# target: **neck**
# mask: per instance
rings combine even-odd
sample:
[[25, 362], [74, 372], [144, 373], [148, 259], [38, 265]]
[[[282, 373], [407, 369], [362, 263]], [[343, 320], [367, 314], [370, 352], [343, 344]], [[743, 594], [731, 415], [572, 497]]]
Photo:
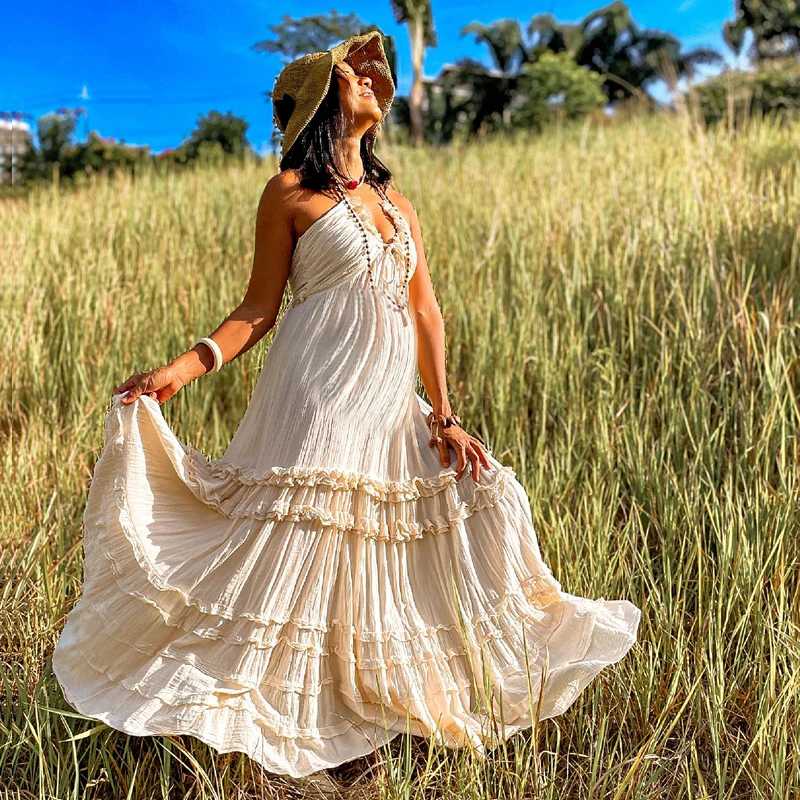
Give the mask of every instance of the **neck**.
[[364, 167], [360, 152], [361, 144], [361, 136], [346, 136], [336, 140], [344, 173], [351, 179], [358, 180], [364, 171]]

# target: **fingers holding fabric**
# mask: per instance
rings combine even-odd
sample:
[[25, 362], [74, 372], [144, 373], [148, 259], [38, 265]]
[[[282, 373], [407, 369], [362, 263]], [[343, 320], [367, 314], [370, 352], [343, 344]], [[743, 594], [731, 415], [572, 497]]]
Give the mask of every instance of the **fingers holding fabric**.
[[455, 451], [457, 459], [457, 478], [460, 479], [466, 469], [470, 469], [475, 483], [480, 480], [482, 468], [489, 468], [490, 464], [486, 448], [480, 440], [468, 434], [459, 425], [453, 425], [446, 428], [441, 428], [429, 438], [429, 446], [438, 448], [441, 464], [446, 467], [451, 463], [450, 448]]

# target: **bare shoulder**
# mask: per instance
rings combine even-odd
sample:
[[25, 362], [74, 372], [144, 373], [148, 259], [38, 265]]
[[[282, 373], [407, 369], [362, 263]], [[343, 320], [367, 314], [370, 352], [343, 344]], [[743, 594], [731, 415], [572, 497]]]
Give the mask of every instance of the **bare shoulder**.
[[294, 169], [286, 169], [276, 174], [270, 178], [263, 189], [259, 204], [258, 217], [264, 220], [264, 225], [271, 219], [273, 224], [277, 221], [289, 230], [294, 231], [295, 220], [302, 203], [309, 190], [301, 187], [301, 173]]
[[262, 196], [267, 202], [285, 205], [297, 192], [300, 185], [300, 173], [293, 169], [286, 169], [276, 174], [269, 179], [263, 191]]
[[408, 216], [410, 216], [415, 213], [414, 208], [410, 200], [401, 193], [391, 187], [386, 190], [387, 197]]

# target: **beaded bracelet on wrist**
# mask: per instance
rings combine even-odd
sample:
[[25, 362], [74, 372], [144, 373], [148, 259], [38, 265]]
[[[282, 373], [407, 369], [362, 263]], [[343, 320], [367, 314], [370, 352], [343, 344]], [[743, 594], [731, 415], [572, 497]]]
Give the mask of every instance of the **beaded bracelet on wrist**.
[[[460, 417], [454, 413], [447, 415], [436, 415], [435, 412], [430, 412], [427, 417], [427, 422], [430, 427], [432, 436], [438, 438], [438, 429], [442, 427], [447, 428], [456, 425], [461, 425], [462, 421]], [[434, 434], [434, 426], [437, 426], [437, 430]]]

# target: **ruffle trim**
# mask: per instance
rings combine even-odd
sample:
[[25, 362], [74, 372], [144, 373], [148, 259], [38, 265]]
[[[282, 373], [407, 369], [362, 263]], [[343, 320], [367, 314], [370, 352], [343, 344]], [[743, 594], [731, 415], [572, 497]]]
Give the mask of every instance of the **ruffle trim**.
[[[89, 565], [95, 561], [98, 549], [111, 564], [118, 584], [127, 588], [133, 593], [143, 595], [167, 613], [175, 613], [188, 606], [194, 607], [202, 614], [209, 614], [221, 619], [250, 621], [265, 624], [294, 622], [310, 629], [319, 629], [319, 620], [301, 620], [295, 615], [288, 619], [279, 619], [229, 602], [225, 603], [192, 594], [165, 576], [153, 562], [135, 526], [128, 500], [128, 486], [119, 473], [122, 468], [125, 438], [117, 412], [108, 414], [105, 447], [95, 467], [97, 480], [93, 481], [84, 515], [84, 542]], [[475, 489], [484, 489], [459, 506], [461, 513], [503, 501], [503, 489], [508, 481], [503, 479]], [[527, 519], [522, 506], [515, 501], [505, 503], [502, 510], [504, 525], [526, 526]], [[546, 575], [540, 576], [557, 592], [560, 587], [545, 566]], [[388, 631], [385, 638], [398, 638], [409, 634], [402, 631]], [[353, 629], [352, 633], [368, 640], [373, 632]], [[448, 487], [454, 472], [437, 478]], [[457, 492], [439, 494], [452, 502]], [[505, 468], [498, 475], [507, 478], [514, 472]], [[248, 527], [241, 534], [249, 538], [255, 529]], [[454, 517], [449, 523], [457, 527], [463, 517]], [[247, 546], [245, 538], [232, 547]], [[286, 489], [291, 492], [299, 489], [291, 483]], [[208, 620], [197, 619], [197, 626]], [[346, 624], [335, 619], [331, 624]], [[287, 536], [293, 530], [287, 527]], [[521, 579], [528, 580], [523, 573]]]
[[[377, 631], [370, 631], [336, 617], [323, 621], [315, 621], [291, 614], [281, 617], [234, 612], [233, 607], [225, 607], [226, 616], [203, 610], [196, 605], [195, 600], [176, 588], [171, 589], [182, 596], [170, 605], [161, 605], [154, 593], [141, 591], [125, 578], [129, 574], [105, 548], [101, 549], [111, 568], [109, 577], [113, 579], [112, 601], [119, 601], [118, 590], [128, 597], [147, 604], [159, 613], [161, 623], [184, 631], [205, 640], [219, 641], [236, 646], [250, 646], [255, 649], [272, 649], [282, 641], [294, 649], [319, 657], [328, 654], [318, 642], [333, 635], [362, 645], [396, 643], [408, 645], [422, 639], [439, 641], [441, 633], [462, 632], [462, 622]], [[505, 590], [493, 610], [472, 615], [463, 622], [474, 635], [473, 643], [481, 646], [506, 635], [519, 620], [544, 619], [546, 606], [561, 599], [560, 585], [546, 568], [539, 574], [526, 578], [517, 587]], [[290, 637], [283, 632], [286, 627], [293, 628], [299, 635]], [[116, 619], [124, 609], [116, 609], [111, 616]], [[353, 651], [347, 651], [347, 660], [354, 661]], [[510, 606], [515, 606], [514, 612], [510, 613]], [[182, 599], [192, 601], [181, 604]]]
[[[335, 691], [340, 709], [342, 700], [347, 700], [347, 714], [352, 717], [364, 714], [357, 722], [334, 712], [343, 721], [338, 724], [319, 726], [300, 726], [290, 718], [274, 714], [266, 716], [262, 704], [256, 706], [251, 697], [259, 688], [217, 686], [194, 692], [170, 690], [168, 681], [160, 686], [154, 682], [132, 681], [125, 671], [99, 661], [96, 653], [88, 651], [76, 641], [74, 646], [80, 656], [82, 670], [87, 666], [107, 684], [104, 688], [106, 692], [122, 689], [131, 695], [126, 701], [136, 703], [136, 710], [155, 701], [169, 709], [170, 733], [186, 732], [198, 736], [188, 725], [200, 716], [210, 714], [241, 715], [258, 729], [261, 736], [268, 730], [271, 739], [312, 742], [319, 746], [345, 735], [354, 728], [361, 731], [369, 726], [388, 734], [388, 738], [407, 731], [407, 719], [389, 708], [393, 698], [374, 697], [374, 701], [342, 691], [332, 678], [324, 680], [318, 692], [300, 695], [303, 701], [316, 703], [323, 691], [328, 698]], [[455, 702], [463, 708], [473, 704], [470, 699], [480, 695], [486, 700], [481, 684], [471, 678], [462, 684], [443, 685], [422, 695], [403, 697], [406, 705], [424, 705], [434, 697], [444, 694], [459, 698]], [[529, 712], [535, 706], [536, 678], [531, 674], [532, 696], [525, 696], [512, 703], [510, 693], [503, 703], [503, 712], [506, 718], [505, 727], [508, 733], [531, 724]], [[458, 738], [462, 745], [470, 738], [475, 744], [491, 740], [497, 730], [488, 717], [481, 718], [471, 709], [458, 721], [463, 725]], [[54, 670], [71, 704], [82, 711], [84, 704], [74, 696], [67, 681], [62, 682], [63, 666], [60, 659], [54, 662]], [[504, 674], [493, 673], [495, 683], [521, 674], [525, 667], [514, 665]], [[434, 726], [418, 719], [413, 722], [417, 734], [434, 733]], [[149, 715], [147, 730], [136, 730], [116, 724], [117, 728], [136, 734], [168, 732], [151, 728]], [[449, 746], [458, 746], [452, 735], [440, 732], [438, 739]], [[120, 705], [118, 696], [103, 701], [102, 708]], [[171, 667], [178, 672], [181, 667], [198, 669], [188, 662], [177, 662]], [[228, 751], [217, 742], [199, 735], [222, 752]], [[599, 672], [606, 664], [598, 664], [592, 672]], [[222, 729], [238, 729], [229, 722]], [[273, 688], [270, 684], [262, 684], [260, 688]], [[98, 716], [97, 712], [86, 710], [89, 715]], [[240, 745], [229, 749], [240, 750]]]
[[[546, 625], [541, 614], [525, 613], [518, 617], [516, 625], [465, 645], [463, 635], [452, 637], [461, 640], [460, 646], [439, 641], [406, 647], [408, 654], [393, 653], [376, 641], [371, 656], [361, 657], [343, 644], [330, 643], [322, 646], [293, 644], [286, 636], [278, 637], [273, 647], [260, 650], [240, 645], [236, 652], [207, 657], [200, 656], [201, 648], [193, 648], [187, 657], [185, 640], [176, 652], [169, 641], [148, 646], [143, 641], [131, 642], [128, 627], [111, 623], [100, 607], [88, 602], [80, 612], [89, 615], [102, 628], [105, 644], [118, 652], [120, 644], [152, 659], [165, 658], [196, 668], [216, 680], [236, 682], [239, 686], [252, 690], [268, 688], [305, 697], [318, 696], [327, 684], [337, 682], [331, 673], [330, 658], [342, 665], [336, 669], [340, 686], [345, 679], [353, 684], [345, 694], [355, 700], [363, 699], [357, 693], [358, 675], [362, 684], [367, 676], [390, 676], [404, 685], [428, 674], [438, 674], [453, 690], [464, 691], [473, 684], [474, 670], [480, 668], [481, 654], [493, 673], [502, 677], [519, 672], [525, 624], [532, 624], [545, 639], [560, 617], [557, 613]], [[536, 663], [542, 645], [526, 638], [529, 664]], [[226, 670], [220, 666], [225, 658], [237, 668]], [[300, 673], [304, 678], [298, 681], [287, 679], [286, 675]]]
[[[319, 758], [336, 750], [327, 744], [312, 755], [313, 745], [299, 739], [320, 740], [320, 734], [341, 734], [343, 743], [352, 744], [346, 731], [364, 721], [379, 720], [383, 701], [408, 710], [422, 729], [434, 719], [433, 707], [447, 706], [451, 731], [461, 727], [469, 739], [476, 734], [471, 702], [481, 690], [481, 665], [488, 662], [494, 694], [507, 676], [515, 689], [502, 708], [515, 723], [528, 724], [529, 699], [523, 690], [526, 657], [532, 666], [574, 603], [580, 603], [568, 649], [558, 654], [563, 668], [579, 670], [556, 707], [563, 710], [576, 694], [609, 660], [601, 661], [598, 653], [617, 659], [632, 640], [631, 622], [600, 602], [573, 598], [560, 592], [560, 586], [544, 563], [525, 565], [538, 573], [519, 577], [516, 587], [503, 586], [497, 603], [490, 588], [464, 598], [464, 620], [458, 620], [447, 599], [448, 586], [440, 587], [442, 601], [428, 593], [425, 600], [446, 623], [428, 627], [412, 627], [423, 618], [414, 608], [398, 607], [393, 630], [369, 631], [342, 617], [354, 609], [336, 608], [318, 612], [323, 619], [301, 619], [296, 612], [281, 619], [220, 603], [192, 595], [158, 572], [131, 517], [124, 479], [120, 479], [122, 431], [109, 416], [107, 446], [98, 464], [85, 515], [85, 594], [68, 618], [69, 629], [56, 659], [59, 679], [74, 680], [76, 707], [88, 714], [114, 708], [114, 718], [142, 733], [183, 731], [197, 735], [241, 731], [264, 758]], [[516, 501], [502, 508], [504, 524], [526, 526], [530, 521]], [[337, 495], [328, 485], [288, 483], [282, 489], [302, 496], [308, 490]], [[300, 473], [282, 475], [287, 481], [330, 477], [325, 470]], [[168, 454], [180, 478], [184, 462], [177, 450]], [[384, 554], [398, 565], [406, 553], [390, 548]], [[431, 697], [444, 693], [453, 698], [445, 704], [430, 705]], [[388, 711], [389, 724], [404, 728], [405, 719]], [[332, 587], [349, 576], [329, 574]], [[456, 489], [433, 496], [453, 500]], [[331, 726], [309, 727], [313, 722], [333, 721]], [[593, 640], [605, 645], [589, 654]], [[286, 536], [306, 534], [288, 527]]]
[[[494, 676], [519, 673], [523, 637], [527, 643], [529, 663], [534, 663], [543, 644], [561, 620], [562, 606], [545, 607], [561, 599], [559, 585], [545, 566], [540, 574], [529, 576], [515, 588], [504, 591], [498, 605], [460, 621], [411, 630], [359, 631], [350, 623], [335, 618], [315, 623], [292, 615], [281, 619], [245, 614], [233, 619], [200, 612], [193, 599], [177, 589], [156, 591], [139, 570], [131, 549], [137, 549], [124, 527], [106, 532], [101, 516], [87, 541], [87, 562], [91, 567], [80, 604], [73, 611], [77, 620], [93, 618], [86, 631], [105, 629], [92, 656], [100, 659], [102, 650], [111, 664], [121, 643], [151, 658], [175, 661], [174, 680], [152, 677], [163, 699], [169, 686], [184, 686], [180, 664], [224, 682], [232, 681], [249, 690], [270, 687], [281, 692], [309, 696], [319, 695], [337, 674], [336, 691], [368, 706], [380, 686], [415, 685], [422, 675], [424, 685], [441, 685], [459, 693], [474, 686], [474, 674], [485, 657]], [[186, 688], [175, 693], [175, 702], [185, 702]], [[107, 548], [113, 546], [122, 562], [112, 557]], [[331, 657], [340, 665], [334, 670], [327, 662]], [[134, 598], [147, 608], [130, 604]]]
[[[502, 610], [509, 626], [500, 634], [483, 639], [468, 625], [456, 634], [415, 644], [373, 642], [365, 651], [364, 646], [341, 635], [318, 639], [327, 649], [312, 654], [311, 647], [300, 653], [279, 638], [276, 647], [268, 652], [216, 642], [211, 644], [176, 634], [130, 604], [121, 615], [108, 612], [125, 606], [125, 597], [117, 597], [98, 607], [84, 597], [68, 617], [69, 634], [64, 640], [76, 644], [92, 642], [91, 651], [82, 654], [92, 667], [114, 679], [128, 676], [132, 684], [176, 706], [195, 701], [210, 706], [236, 701], [255, 691], [260, 698], [259, 707], [299, 709], [293, 702], [279, 699], [294, 694], [297, 703], [329, 701], [331, 694], [350, 699], [347, 705], [364, 717], [376, 703], [421, 703], [423, 707], [432, 694], [442, 691], [465, 698], [481, 688], [486, 675], [495, 681], [524, 676], [528, 669], [535, 683], [541, 651], [563, 618], [564, 605], [544, 612], [519, 606]], [[577, 631], [568, 661], [581, 661], [588, 649], [598, 616], [607, 629], [610, 620], [620, 636], [628, 636], [621, 622], [617, 624], [599, 600], [588, 603], [581, 631]], [[135, 650], [145, 659], [132, 657]]]
[[[415, 476], [406, 480], [388, 481], [355, 471], [344, 471], [318, 467], [293, 466], [289, 467], [275, 466], [266, 472], [242, 467], [227, 462], [206, 460], [204, 453], [181, 441], [182, 446], [193, 461], [193, 466], [201, 465], [201, 469], [218, 478], [231, 478], [243, 486], [266, 485], [279, 487], [300, 486], [325, 486], [335, 490], [361, 491], [382, 502], [409, 501], [432, 496], [451, 486], [473, 480], [468, 470], [458, 479], [455, 469], [430, 477]], [[509, 467], [504, 467], [506, 471], [515, 476], [515, 472]]]
[[[99, 663], [96, 654], [87, 650], [76, 640], [74, 646], [80, 656], [81, 663], [88, 665], [93, 672], [111, 684], [107, 689], [120, 688], [138, 697], [140, 703], [157, 701], [162, 705], [170, 708], [170, 719], [178, 726], [173, 730], [192, 733], [184, 723], [184, 715], [175, 713], [176, 709], [193, 709], [188, 715], [195, 717], [199, 714], [218, 712], [246, 714], [249, 722], [257, 721], [257, 727], [262, 731], [266, 729], [275, 737], [285, 740], [303, 739], [319, 743], [336, 738], [354, 727], [354, 722], [345, 721], [337, 725], [318, 727], [306, 727], [293, 725], [276, 716], [268, 718], [248, 700], [248, 694], [252, 689], [240, 687], [246, 691], [236, 694], [221, 687], [192, 692], [186, 691], [182, 693], [163, 687], [151, 687], [143, 685], [141, 681], [126, 680], [126, 672]], [[59, 660], [54, 660], [54, 669], [63, 689], [69, 687], [69, 682], [61, 679], [63, 667], [57, 667], [63, 655], [59, 654]], [[72, 705], [80, 710], [84, 705], [68, 689], [65, 694]], [[229, 695], [225, 704], [219, 702], [219, 696]], [[130, 733], [138, 733], [127, 728], [122, 728]], [[184, 662], [184, 666], [193, 666]]]
[[[283, 738], [327, 738], [350, 726], [299, 727], [298, 719], [332, 718], [345, 708], [367, 722], [380, 719], [375, 709], [380, 705], [402, 706], [424, 724], [429, 721], [430, 698], [443, 693], [453, 696], [452, 719], [470, 727], [478, 721], [472, 715], [476, 695], [484, 698], [485, 677], [491, 679], [493, 701], [502, 690], [504, 715], [508, 724], [523, 724], [532, 703], [535, 707], [542, 665], [540, 655], [552, 632], [562, 622], [562, 613], [550, 613], [547, 623], [525, 629], [520, 623], [516, 641], [500, 646], [501, 639], [493, 640], [485, 653], [472, 647], [462, 653], [437, 653], [431, 658], [381, 665], [351, 663], [347, 669], [333, 668], [325, 661], [296, 657], [284, 646], [269, 656], [250, 659], [248, 655], [226, 650], [209, 651], [185, 639], [177, 639], [178, 651], [172, 651], [173, 636], [152, 623], [150, 630], [164, 635], [166, 643], [132, 644], [117, 632], [128, 634], [128, 626], [88, 604], [72, 611], [69, 632], [59, 659], [86, 679], [84, 662], [100, 675], [147, 699], [156, 699], [172, 707], [247, 709], [262, 730], [267, 728]], [[620, 660], [635, 640], [635, 623], [613, 614], [603, 601], [584, 601], [584, 612], [571, 620], [580, 621], [569, 653], [563, 652], [550, 667], [578, 670], [572, 683], [561, 682], [558, 696], [548, 698], [553, 713], [561, 713], [589, 681], [606, 665]], [[589, 649], [597, 636], [607, 642], [607, 657], [589, 656]], [[533, 694], [529, 694], [522, 679], [528, 676]], [[509, 694], [504, 682], [513, 678], [513, 691]], [[402, 718], [387, 709], [392, 724]], [[86, 697], [95, 698], [97, 686], [88, 689]], [[298, 682], [279, 678], [287, 674], [297, 676]], [[275, 709], [290, 709], [288, 716], [274, 713]], [[237, 668], [226, 672], [222, 662]], [[146, 657], [136, 660], [132, 649]], [[270, 709], [269, 720], [264, 719], [264, 709]]]
[[[485, 617], [508, 617], [508, 629], [501, 635], [476, 642], [477, 631], [466, 623], [467, 647], [449, 651], [444, 640], [416, 644], [409, 650], [394, 642], [388, 657], [359, 658], [364, 649], [352, 640], [356, 652], [342, 653], [338, 644], [348, 644], [346, 636], [317, 639], [328, 651], [293, 647], [280, 635], [273, 653], [215, 643], [212, 647], [163, 627], [123, 596], [113, 594], [113, 582], [109, 582], [108, 602], [95, 605], [86, 594], [68, 617], [69, 632], [60, 658], [67, 669], [85, 676], [84, 661], [98, 674], [149, 700], [156, 699], [175, 708], [226, 708], [251, 714], [257, 728], [272, 730], [282, 738], [314, 738], [348, 728], [347, 724], [317, 728], [298, 726], [299, 718], [332, 718], [344, 707], [366, 721], [376, 719], [376, 704], [401, 705], [425, 725], [431, 697], [443, 693], [453, 696], [453, 719], [471, 728], [477, 719], [471, 717], [474, 697], [482, 692], [484, 669], [491, 678], [493, 699], [509, 677], [515, 690], [502, 701], [506, 721], [523, 725], [532, 700], [536, 703], [541, 651], [563, 620], [564, 605], [534, 615], [523, 603], [512, 610], [510, 600], [518, 590], [507, 593], [500, 605]], [[553, 713], [561, 713], [581, 690], [604, 666], [620, 659], [635, 640], [635, 621], [600, 601], [569, 598], [570, 603], [581, 602], [581, 613], [571, 617], [571, 625], [577, 622], [568, 653], [562, 651], [552, 668], [578, 669], [578, 687], [562, 682], [558, 698], [550, 698]], [[596, 636], [603, 637], [607, 658], [587, 654]], [[132, 702], [130, 720], [140, 711], [133, 700], [113, 696], [113, 687], [107, 687], [114, 705]], [[346, 666], [334, 668], [325, 657], [334, 655]], [[528, 674], [533, 694], [529, 696], [520, 680]], [[396, 658], [399, 652], [426, 654], [418, 658]], [[99, 697], [96, 684], [85, 692], [88, 699]], [[374, 642], [373, 657], [383, 650], [381, 642]], [[274, 713], [274, 709], [291, 709], [288, 716]], [[135, 659], [132, 649], [147, 658]], [[264, 720], [264, 709], [270, 709], [269, 720]], [[182, 712], [174, 719], [185, 720]]]
[[[241, 481], [238, 469], [210, 468], [211, 476], [204, 473], [209, 463], [199, 464], [191, 455], [186, 462], [189, 474], [188, 485], [200, 500], [226, 517], [281, 521], [309, 521], [344, 534], [354, 533], [376, 541], [400, 543], [451, 532], [456, 525], [481, 510], [495, 506], [516, 474], [511, 467], [502, 466], [489, 476], [490, 484], [472, 484], [471, 492], [465, 481], [456, 482], [454, 472], [431, 479], [419, 479], [414, 489], [414, 481], [408, 481], [405, 486], [384, 487], [381, 492], [375, 480], [364, 475], [316, 469], [278, 468], [264, 480]], [[468, 498], [464, 500], [456, 485], [467, 492]], [[271, 495], [267, 491], [267, 486], [279, 490]], [[393, 496], [404, 498], [399, 500], [381, 499]], [[308, 488], [315, 489], [310, 493], [301, 491]]]
[[[562, 597], [559, 585], [547, 568], [505, 591], [492, 610], [467, 615], [465, 620], [428, 626], [371, 632], [338, 618], [314, 621], [291, 615], [281, 618], [245, 613], [234, 616], [220, 605], [204, 603], [159, 579], [164, 590], [158, 592], [145, 577], [133, 555], [138, 543], [123, 529], [106, 532], [102, 525], [94, 527], [86, 558], [92, 566], [81, 603], [103, 628], [116, 628], [119, 641], [153, 658], [160, 656], [186, 662], [219, 680], [234, 681], [253, 690], [265, 684], [281, 691], [304, 695], [318, 695], [333, 673], [328, 660], [335, 657], [340, 684], [336, 690], [362, 702], [360, 691], [372, 681], [414, 682], [421, 674], [435, 676], [434, 682], [465, 690], [472, 684], [475, 667], [486, 657], [494, 675], [518, 672], [523, 637], [527, 643], [529, 664], [537, 659], [540, 643], [546, 642], [563, 615]], [[228, 612], [223, 618], [209, 609]], [[115, 558], [110, 555], [111, 546], [118, 552]], [[146, 606], [131, 604], [134, 599]], [[276, 681], [268, 676], [283, 676]]]

